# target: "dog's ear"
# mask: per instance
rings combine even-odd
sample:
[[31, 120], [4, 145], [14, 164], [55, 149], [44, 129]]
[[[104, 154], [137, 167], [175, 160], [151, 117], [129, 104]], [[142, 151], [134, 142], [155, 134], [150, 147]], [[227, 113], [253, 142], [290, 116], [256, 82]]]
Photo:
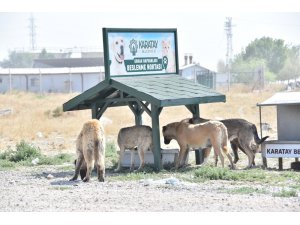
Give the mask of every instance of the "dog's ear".
[[163, 126], [163, 131], [164, 133], [167, 128], [166, 126]]

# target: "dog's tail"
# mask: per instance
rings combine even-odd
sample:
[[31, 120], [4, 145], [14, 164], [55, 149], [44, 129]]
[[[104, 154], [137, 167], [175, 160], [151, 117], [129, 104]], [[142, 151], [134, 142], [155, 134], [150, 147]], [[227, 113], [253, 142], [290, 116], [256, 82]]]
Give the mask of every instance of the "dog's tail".
[[258, 135], [256, 126], [253, 124], [252, 127], [252, 129], [254, 136], [256, 144], [258, 144], [258, 145], [264, 142], [269, 136], [266, 136], [260, 139]]
[[222, 132], [222, 141], [221, 139], [222, 149], [223, 153], [227, 155], [229, 152], [229, 150], [227, 146], [228, 140], [228, 134], [226, 126], [222, 124], [221, 128]]

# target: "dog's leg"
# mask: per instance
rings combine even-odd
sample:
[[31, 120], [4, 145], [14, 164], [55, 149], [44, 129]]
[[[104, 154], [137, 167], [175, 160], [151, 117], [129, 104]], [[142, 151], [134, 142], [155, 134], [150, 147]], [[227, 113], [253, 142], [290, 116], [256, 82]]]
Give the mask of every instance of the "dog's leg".
[[215, 163], [215, 167], [217, 167], [218, 160], [218, 156], [215, 151], [214, 155]]
[[101, 153], [99, 153], [96, 157], [95, 155], [96, 161], [95, 159], [95, 164], [97, 169], [98, 181], [100, 182], [104, 182], [105, 172], [105, 164], [104, 155]]
[[215, 165], [217, 168], [218, 155], [220, 158], [221, 162], [223, 169], [224, 167], [224, 157], [221, 151], [219, 146], [217, 147], [218, 146], [213, 146], [215, 153]]
[[137, 170], [138, 172], [143, 170], [145, 164], [144, 155], [144, 154], [146, 150], [142, 148], [139, 148], [138, 151], [140, 162], [139, 168]]
[[94, 167], [94, 156], [95, 152], [93, 151], [96, 151], [92, 147], [88, 145], [86, 149], [83, 150], [84, 158], [86, 162], [87, 170], [85, 178], [84, 177], [83, 182], [89, 182], [90, 180], [91, 174]]
[[80, 170], [82, 164], [84, 160], [82, 153], [81, 155], [79, 155], [76, 161], [75, 169], [75, 173], [73, 177], [73, 178], [70, 179], [70, 181], [72, 181], [77, 180]]
[[[131, 152], [131, 161], [130, 172], [134, 171], [135, 165], [135, 150], [132, 149]], [[139, 152], [139, 147], [138, 150]]]
[[121, 171], [122, 167], [121, 163], [122, 163], [124, 156], [125, 147], [124, 146], [120, 146], [120, 151], [119, 160], [118, 164], [117, 169], [114, 170], [114, 172], [118, 172]]
[[254, 154], [251, 149], [250, 149], [246, 146], [241, 143], [240, 143], [242, 147], [245, 151], [245, 152], [248, 157], [248, 166], [244, 169], [248, 169], [251, 168], [254, 160]]
[[184, 156], [186, 150], [186, 146], [180, 146], [179, 156], [178, 157], [176, 161], [175, 168], [178, 169], [181, 165], [182, 160]]
[[87, 164], [87, 171], [86, 176], [83, 180], [83, 182], [89, 182], [90, 180], [91, 174], [94, 167], [94, 160], [86, 160], [88, 161]]
[[238, 146], [237, 139], [233, 139], [235, 140], [230, 141], [231, 148], [233, 152], [234, 156], [234, 161], [235, 165], [237, 163], [239, 159], [238, 152]]
[[210, 155], [211, 149], [211, 147], [206, 147], [208, 148], [203, 149], [204, 153], [204, 160], [202, 165], [203, 165], [207, 164], [209, 155]]
[[[231, 156], [230, 153], [226, 153], [226, 155], [230, 162], [231, 166], [230, 167], [231, 169], [235, 169], [235, 167]], [[224, 149], [223, 151], [225, 151]]]

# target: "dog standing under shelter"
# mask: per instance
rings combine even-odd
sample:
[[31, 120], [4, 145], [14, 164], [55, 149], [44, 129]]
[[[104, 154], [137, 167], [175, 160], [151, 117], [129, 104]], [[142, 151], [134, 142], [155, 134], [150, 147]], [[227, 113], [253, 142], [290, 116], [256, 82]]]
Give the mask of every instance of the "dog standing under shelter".
[[84, 124], [82, 129], [76, 141], [76, 150], [77, 158], [75, 168], [75, 173], [71, 181], [77, 180], [79, 174], [86, 174], [82, 181], [86, 182], [90, 181], [91, 174], [94, 167], [94, 165], [97, 169], [98, 180], [103, 183], [105, 175], [105, 137], [104, 130], [99, 120], [93, 119], [88, 121]]
[[135, 155], [134, 157], [136, 149], [137, 150], [139, 155], [140, 160], [140, 164], [138, 170], [140, 172], [143, 168], [145, 163], [144, 158], [145, 151], [149, 149], [153, 150], [152, 149], [152, 131], [151, 127], [144, 125], [136, 125], [138, 126], [133, 126], [129, 127], [121, 128], [118, 134], [118, 138], [117, 140], [120, 150], [120, 155], [117, 169], [114, 171], [116, 172], [120, 171], [122, 167], [122, 162], [124, 155], [125, 148], [131, 150], [131, 162], [130, 171], [133, 171], [135, 162], [134, 163]]
[[184, 165], [185, 159], [188, 152], [190, 148], [211, 148], [211, 145], [214, 149], [215, 155], [215, 166], [217, 166], [217, 159], [219, 155], [223, 168], [224, 166], [224, 157], [222, 154], [222, 152], [227, 156], [230, 162], [232, 168], [234, 168], [232, 158], [228, 151], [227, 144], [228, 137], [227, 130], [224, 124], [218, 121], [209, 121], [204, 123], [198, 124], [190, 124], [182, 121], [168, 124], [163, 127], [164, 144], [169, 144], [172, 139], [175, 139], [178, 143], [180, 148], [179, 152], [179, 156], [176, 161], [175, 168], [178, 168]]

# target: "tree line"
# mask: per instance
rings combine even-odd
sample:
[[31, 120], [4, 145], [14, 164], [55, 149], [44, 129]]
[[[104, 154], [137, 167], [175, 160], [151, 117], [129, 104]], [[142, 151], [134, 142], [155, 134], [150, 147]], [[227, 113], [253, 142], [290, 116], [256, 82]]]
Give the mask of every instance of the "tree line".
[[253, 40], [245, 49], [242, 49], [240, 53], [236, 55], [228, 67], [223, 61], [219, 61], [217, 66], [218, 72], [225, 73], [230, 71], [232, 78], [234, 82], [245, 83], [253, 83], [255, 78], [255, 74], [263, 72], [265, 81], [274, 81], [279, 80], [279, 81], [296, 79], [296, 78], [300, 77], [300, 45], [296, 46], [289, 45], [285, 43], [283, 39], [275, 39], [268, 37], [261, 37], [263, 38]]

